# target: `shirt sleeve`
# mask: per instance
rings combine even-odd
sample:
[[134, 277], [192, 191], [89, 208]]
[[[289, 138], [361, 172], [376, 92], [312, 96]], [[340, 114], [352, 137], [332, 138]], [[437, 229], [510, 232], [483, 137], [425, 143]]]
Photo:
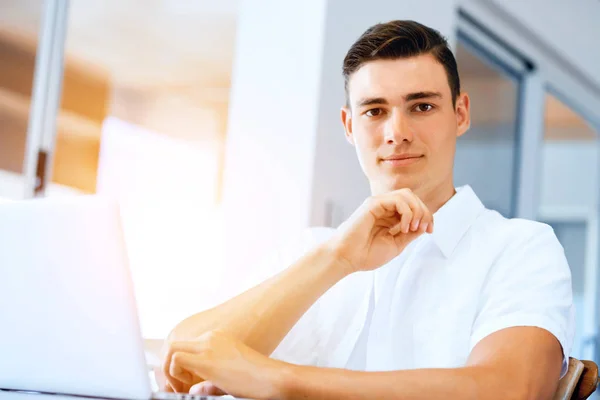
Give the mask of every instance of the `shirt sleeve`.
[[470, 344], [471, 350], [485, 337], [502, 329], [519, 326], [532, 326], [542, 328], [554, 335], [562, 346], [563, 358], [561, 377], [566, 373], [574, 335], [574, 313], [570, 270], [562, 247], [551, 228], [544, 224], [536, 223], [535, 229], [518, 229], [522, 232], [526, 231], [533, 232], [524, 239], [513, 240], [493, 266], [483, 288], [477, 316], [474, 323]]

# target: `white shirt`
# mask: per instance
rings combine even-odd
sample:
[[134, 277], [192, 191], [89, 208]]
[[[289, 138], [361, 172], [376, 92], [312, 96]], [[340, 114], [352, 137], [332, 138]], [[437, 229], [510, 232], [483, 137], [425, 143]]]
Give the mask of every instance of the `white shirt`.
[[[393, 260], [375, 271], [357, 272], [341, 280], [318, 300], [303, 316], [274, 351], [272, 357], [298, 364], [372, 371], [379, 371], [423, 368], [447, 368], [463, 366], [475, 345], [485, 337], [501, 329], [517, 326], [536, 326], [551, 332], [562, 345], [564, 356], [562, 376], [565, 372], [574, 337], [574, 317], [570, 271], [562, 248], [551, 227], [542, 223], [519, 219], [506, 219], [496, 212], [486, 209], [469, 186], [464, 186], [434, 215], [434, 233], [422, 235]], [[333, 228], [311, 228], [305, 232], [301, 240], [280, 253], [270, 273], [275, 273], [291, 264], [309, 249], [331, 237]]]

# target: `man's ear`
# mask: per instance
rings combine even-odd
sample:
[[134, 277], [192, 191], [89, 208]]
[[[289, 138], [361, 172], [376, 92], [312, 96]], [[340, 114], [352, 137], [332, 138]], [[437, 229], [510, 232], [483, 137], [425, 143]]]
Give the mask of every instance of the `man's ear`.
[[343, 127], [344, 125], [346, 139], [347, 139], [350, 144], [355, 145], [354, 141], [352, 129], [352, 116], [351, 111], [348, 106], [343, 106], [341, 109], [341, 116]]
[[456, 103], [457, 132], [457, 136], [460, 137], [469, 130], [471, 121], [470, 118], [470, 99], [467, 93], [461, 93], [458, 97]]

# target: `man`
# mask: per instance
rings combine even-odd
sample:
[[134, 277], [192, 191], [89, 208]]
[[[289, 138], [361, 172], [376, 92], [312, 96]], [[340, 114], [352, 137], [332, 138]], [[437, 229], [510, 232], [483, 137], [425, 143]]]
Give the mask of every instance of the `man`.
[[436, 31], [412, 21], [394, 21], [368, 29], [350, 49], [344, 61], [347, 101], [341, 113], [348, 141], [355, 146], [360, 163], [370, 183], [372, 194], [337, 230], [314, 229], [279, 266], [282, 271], [254, 288], [217, 307], [186, 319], [171, 332], [164, 368], [169, 390], [197, 393], [229, 393], [236, 396], [258, 398], [378, 399], [383, 398], [419, 399], [432, 398], [465, 399], [551, 399], [566, 364], [573, 338], [572, 292], [569, 267], [551, 227], [536, 222], [506, 218], [484, 207], [469, 186], [455, 190], [452, 177], [456, 140], [470, 128], [469, 95], [461, 92], [456, 62], [444, 39]]

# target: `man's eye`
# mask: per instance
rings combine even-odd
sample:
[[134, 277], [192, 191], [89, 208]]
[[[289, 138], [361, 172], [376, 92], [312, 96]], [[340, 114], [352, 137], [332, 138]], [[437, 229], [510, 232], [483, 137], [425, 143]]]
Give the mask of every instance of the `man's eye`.
[[421, 103], [416, 106], [415, 109], [418, 112], [426, 112], [430, 111], [434, 108], [433, 105], [426, 103]]
[[366, 111], [365, 115], [370, 116], [368, 117], [373, 117], [378, 116], [382, 114], [382, 109], [380, 108], [373, 108], [375, 109], [371, 109], [367, 111]]

